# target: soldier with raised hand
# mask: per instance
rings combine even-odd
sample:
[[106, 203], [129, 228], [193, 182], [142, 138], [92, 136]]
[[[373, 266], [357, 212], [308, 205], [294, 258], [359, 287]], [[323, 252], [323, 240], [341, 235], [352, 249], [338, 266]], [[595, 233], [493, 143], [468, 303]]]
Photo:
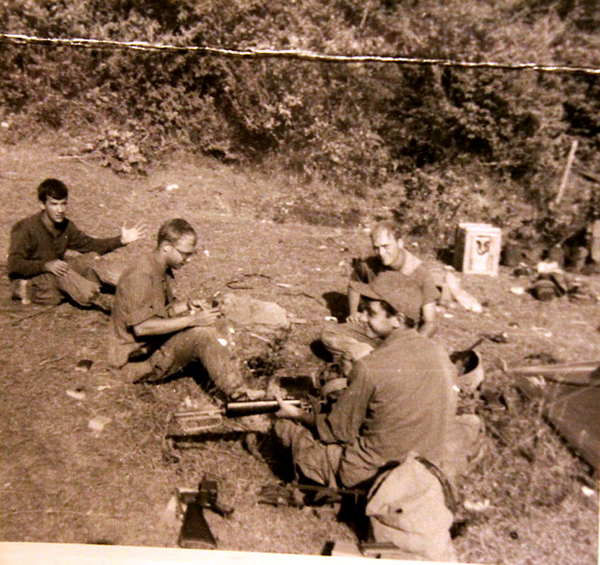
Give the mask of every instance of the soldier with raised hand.
[[[50, 177], [39, 184], [37, 191], [42, 211], [21, 220], [12, 227], [8, 264], [8, 273], [13, 285], [13, 298], [21, 300], [25, 304], [59, 304], [66, 296], [83, 307], [95, 306], [106, 311], [110, 311], [110, 296], [101, 294], [101, 283], [116, 285], [120, 271], [120, 265], [98, 257], [146, 236], [146, 227], [140, 223], [130, 228], [123, 227], [119, 236], [107, 238], [95, 238], [83, 233], [67, 216], [69, 188], [61, 181]], [[68, 250], [79, 252], [79, 257], [64, 258]]]

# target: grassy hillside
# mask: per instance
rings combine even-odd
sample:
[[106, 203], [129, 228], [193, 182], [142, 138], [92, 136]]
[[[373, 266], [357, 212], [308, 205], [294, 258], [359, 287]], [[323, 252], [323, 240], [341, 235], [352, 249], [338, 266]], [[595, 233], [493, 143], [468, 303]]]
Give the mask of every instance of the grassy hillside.
[[[206, 512], [220, 549], [319, 555], [328, 541], [357, 540], [351, 524], [337, 518], [338, 507], [309, 508], [271, 507], [259, 503], [261, 486], [289, 477], [290, 466], [283, 452], [273, 452], [261, 463], [242, 448], [243, 423], [230, 432], [172, 446], [165, 441], [168, 414], [189, 403], [216, 404], [204, 381], [193, 371], [162, 385], [130, 385], [106, 365], [107, 315], [65, 304], [55, 308], [25, 306], [11, 300], [8, 279], [0, 278], [2, 376], [0, 395], [0, 538], [4, 541], [35, 541], [176, 547], [181, 520], [173, 513], [172, 498], [177, 487], [192, 489], [205, 474], [219, 480], [222, 502], [236, 508], [230, 519]], [[178, 156], [163, 166], [151, 165], [146, 177], [122, 177], [86, 158], [69, 156], [41, 141], [10, 147], [0, 144], [0, 206], [5, 212], [0, 223], [0, 248], [6, 251], [11, 223], [38, 209], [34, 188], [41, 178], [62, 178], [71, 188], [70, 217], [89, 234], [110, 236], [123, 224], [143, 219], [153, 234], [168, 217], [185, 217], [198, 229], [202, 253], [177, 274], [176, 293], [181, 297], [229, 292], [277, 302], [299, 321], [277, 342], [268, 332], [238, 331], [234, 340], [245, 375], [264, 385], [259, 368], [274, 370], [277, 375], [317, 375], [325, 366], [309, 347], [328, 317], [340, 314], [353, 258], [369, 252], [369, 241], [363, 229], [330, 221], [312, 226], [287, 203], [286, 197], [301, 189], [291, 178], [273, 178], [257, 170], [235, 168], [204, 157]], [[466, 348], [482, 336], [505, 336], [501, 339], [485, 339], [478, 348], [485, 372], [484, 391], [463, 399], [462, 408], [482, 415], [490, 438], [487, 454], [460, 485], [455, 545], [461, 562], [510, 564], [591, 565], [598, 563], [598, 494], [587, 467], [540, 416], [543, 405], [519, 397], [511, 370], [517, 364], [551, 358], [562, 361], [600, 358], [600, 301], [561, 298], [545, 303], [510, 290], [528, 284], [529, 276], [515, 277], [510, 269], [502, 266], [498, 277], [457, 274], [463, 286], [484, 305], [481, 313], [468, 312], [454, 302], [439, 308], [440, 329], [434, 338], [449, 351]], [[150, 237], [114, 253], [131, 261], [154, 245]], [[426, 241], [410, 238], [411, 249], [443, 269], [424, 248]], [[582, 283], [600, 295], [600, 276], [581, 277]], [[103, 430], [92, 430], [89, 423], [99, 417], [107, 419]], [[75, 369], [81, 358], [93, 361], [89, 372]]]

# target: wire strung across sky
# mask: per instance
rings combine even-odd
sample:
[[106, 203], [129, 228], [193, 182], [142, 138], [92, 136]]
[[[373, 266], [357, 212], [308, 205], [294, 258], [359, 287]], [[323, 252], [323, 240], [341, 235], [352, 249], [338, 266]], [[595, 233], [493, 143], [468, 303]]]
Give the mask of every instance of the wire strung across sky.
[[497, 69], [504, 70], [530, 70], [543, 72], [578, 73], [600, 75], [600, 68], [594, 67], [554, 65], [531, 63], [505, 63], [489, 61], [466, 61], [445, 59], [395, 56], [327, 54], [301, 50], [247, 49], [234, 49], [204, 46], [182, 46], [134, 41], [129, 42], [79, 38], [53, 38], [0, 33], [0, 43], [23, 45], [36, 45], [59, 46], [93, 49], [125, 49], [158, 52], [193, 52], [204, 55], [238, 58], [285, 58], [318, 62], [347, 63], [388, 63], [414, 65], [432, 65], [450, 67]]

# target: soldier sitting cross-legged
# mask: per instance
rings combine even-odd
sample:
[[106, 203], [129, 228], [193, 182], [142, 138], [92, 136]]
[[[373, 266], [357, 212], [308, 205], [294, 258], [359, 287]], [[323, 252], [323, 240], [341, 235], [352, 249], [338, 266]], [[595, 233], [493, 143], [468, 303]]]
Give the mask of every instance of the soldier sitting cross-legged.
[[[122, 263], [101, 256], [146, 236], [146, 228], [142, 223], [130, 228], [122, 227], [120, 235], [109, 238], [95, 238], [83, 233], [67, 216], [69, 188], [61, 181], [56, 179], [45, 179], [38, 187], [37, 191], [42, 211], [21, 220], [13, 226], [8, 261], [9, 277], [13, 285], [13, 298], [21, 300], [25, 304], [59, 304], [66, 296], [83, 307], [95, 306], [105, 311], [110, 311], [111, 295], [101, 293], [102, 284], [116, 285], [122, 269]], [[68, 250], [80, 253], [75, 257], [64, 257]]]

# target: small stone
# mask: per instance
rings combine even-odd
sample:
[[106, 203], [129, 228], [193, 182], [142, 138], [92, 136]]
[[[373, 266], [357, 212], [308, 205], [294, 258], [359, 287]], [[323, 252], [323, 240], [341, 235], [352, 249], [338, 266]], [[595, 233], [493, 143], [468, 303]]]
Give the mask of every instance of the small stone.
[[88, 426], [91, 430], [98, 432], [102, 431], [106, 425], [112, 422], [112, 419], [107, 417], [102, 416], [98, 416], [89, 421]]
[[84, 391], [70, 389], [66, 391], [67, 395], [78, 400], [81, 400], [85, 399], [86, 395]]

